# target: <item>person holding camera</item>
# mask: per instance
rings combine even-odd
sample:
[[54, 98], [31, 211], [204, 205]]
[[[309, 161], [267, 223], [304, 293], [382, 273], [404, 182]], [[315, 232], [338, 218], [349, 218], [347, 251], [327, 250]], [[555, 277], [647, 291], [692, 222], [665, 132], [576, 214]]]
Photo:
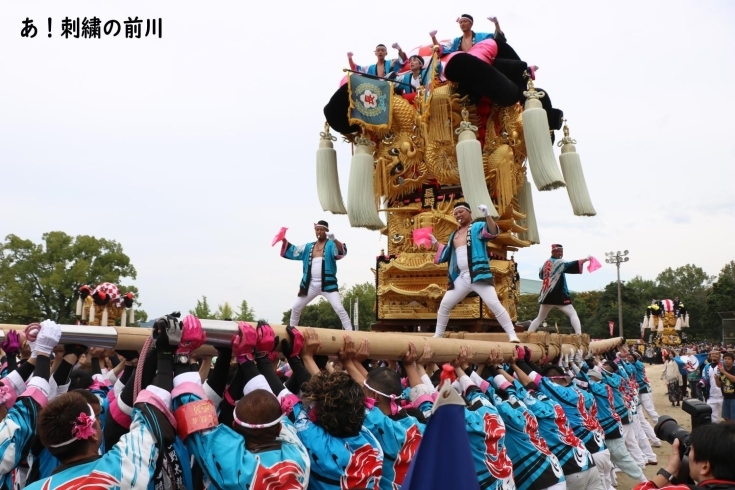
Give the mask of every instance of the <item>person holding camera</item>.
[[677, 484], [676, 479], [680, 472], [682, 461], [682, 454], [679, 439], [675, 439], [672, 445], [671, 453], [665, 469], [661, 469], [653, 479], [645, 483], [640, 484], [633, 490], [651, 490], [655, 489], [678, 490], [735, 490], [735, 423], [728, 422], [717, 424], [707, 424], [696, 427], [691, 433], [689, 440], [690, 446], [688, 455], [689, 475], [694, 484]]

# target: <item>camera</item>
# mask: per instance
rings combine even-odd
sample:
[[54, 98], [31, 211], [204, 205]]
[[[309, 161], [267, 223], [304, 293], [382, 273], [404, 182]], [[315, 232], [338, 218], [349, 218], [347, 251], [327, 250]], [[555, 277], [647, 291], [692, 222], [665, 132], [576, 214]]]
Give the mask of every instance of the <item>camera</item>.
[[[669, 416], [661, 416], [654, 429], [656, 435], [659, 439], [666, 440], [670, 445], [678, 438], [680, 445], [679, 449], [681, 461], [680, 471], [677, 477], [678, 482], [683, 483], [694, 483], [689, 476], [689, 463], [688, 459], [690, 448], [690, 433], [680, 426], [674, 418]], [[704, 402], [694, 399], [684, 400], [682, 405], [682, 409], [691, 416], [692, 424], [693, 429], [699, 426], [711, 423], [711, 415], [712, 411], [711, 407]]]

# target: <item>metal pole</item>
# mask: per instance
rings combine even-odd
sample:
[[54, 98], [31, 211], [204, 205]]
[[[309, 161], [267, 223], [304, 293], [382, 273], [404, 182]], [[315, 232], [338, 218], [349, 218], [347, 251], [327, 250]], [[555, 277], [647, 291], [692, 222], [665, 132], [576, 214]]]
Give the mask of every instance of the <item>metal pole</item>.
[[622, 303], [621, 285], [620, 278], [620, 264], [618, 261], [617, 266], [617, 281], [618, 303], [619, 325], [619, 332], [621, 337], [624, 337], [623, 332], [623, 326]]
[[617, 269], [617, 278], [618, 300], [619, 331], [621, 337], [623, 337], [623, 325], [622, 302], [621, 284], [620, 275], [620, 264], [629, 260], [628, 253], [629, 255], [628, 249], [623, 252], [611, 252], [605, 253], [606, 258], [605, 261], [610, 264], [615, 264]]

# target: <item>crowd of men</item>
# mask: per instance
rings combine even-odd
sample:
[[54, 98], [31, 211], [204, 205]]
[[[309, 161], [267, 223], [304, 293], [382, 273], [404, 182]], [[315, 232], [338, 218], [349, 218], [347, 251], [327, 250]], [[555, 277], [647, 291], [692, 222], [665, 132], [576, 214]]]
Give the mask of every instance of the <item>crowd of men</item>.
[[198, 318], [170, 316], [159, 319], [152, 332], [151, 346], [145, 352], [92, 349], [76, 344], [59, 345], [60, 327], [51, 321], [30, 325], [25, 339], [11, 331], [3, 345], [7, 360], [0, 388], [1, 415], [0, 432], [0, 488], [89, 488], [350, 489], [400, 489], [408, 473], [430, 469], [411, 467], [418, 451], [441, 451], [440, 447], [420, 445], [441, 383], [447, 379], [464, 399], [464, 424], [469, 438], [477, 488], [512, 489], [609, 489], [616, 484], [615, 467], [647, 486], [642, 469], [658, 462], [650, 446], [660, 444], [643, 412], [655, 423], [658, 417], [650, 398], [650, 386], [640, 355], [623, 347], [599, 357], [556, 358], [541, 366], [532, 363], [529, 349], [518, 345], [510, 361], [497, 352], [483, 366], [470, 363], [471, 353], [462, 348], [456, 361], [436, 366], [429, 348], [419, 353], [410, 343], [400, 363], [371, 359], [369, 342], [356, 345], [346, 332], [337, 367], [319, 352], [320, 342], [315, 330], [288, 327], [288, 338], [279, 340], [269, 325], [242, 322], [229, 347], [220, 347], [213, 365], [192, 363], [192, 353], [206, 341]]

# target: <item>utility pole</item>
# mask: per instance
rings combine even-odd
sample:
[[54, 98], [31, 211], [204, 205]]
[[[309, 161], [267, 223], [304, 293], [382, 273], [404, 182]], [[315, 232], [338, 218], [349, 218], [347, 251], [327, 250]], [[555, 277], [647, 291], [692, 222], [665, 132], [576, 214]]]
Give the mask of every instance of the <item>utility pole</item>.
[[628, 258], [629, 251], [625, 250], [622, 254], [619, 250], [617, 253], [613, 252], [609, 252], [605, 253], [606, 258], [605, 261], [610, 264], [615, 264], [617, 268], [617, 282], [618, 304], [619, 326], [619, 333], [620, 337], [624, 337], [623, 330], [622, 298], [621, 290], [620, 269], [620, 264], [629, 261], [629, 256]]

